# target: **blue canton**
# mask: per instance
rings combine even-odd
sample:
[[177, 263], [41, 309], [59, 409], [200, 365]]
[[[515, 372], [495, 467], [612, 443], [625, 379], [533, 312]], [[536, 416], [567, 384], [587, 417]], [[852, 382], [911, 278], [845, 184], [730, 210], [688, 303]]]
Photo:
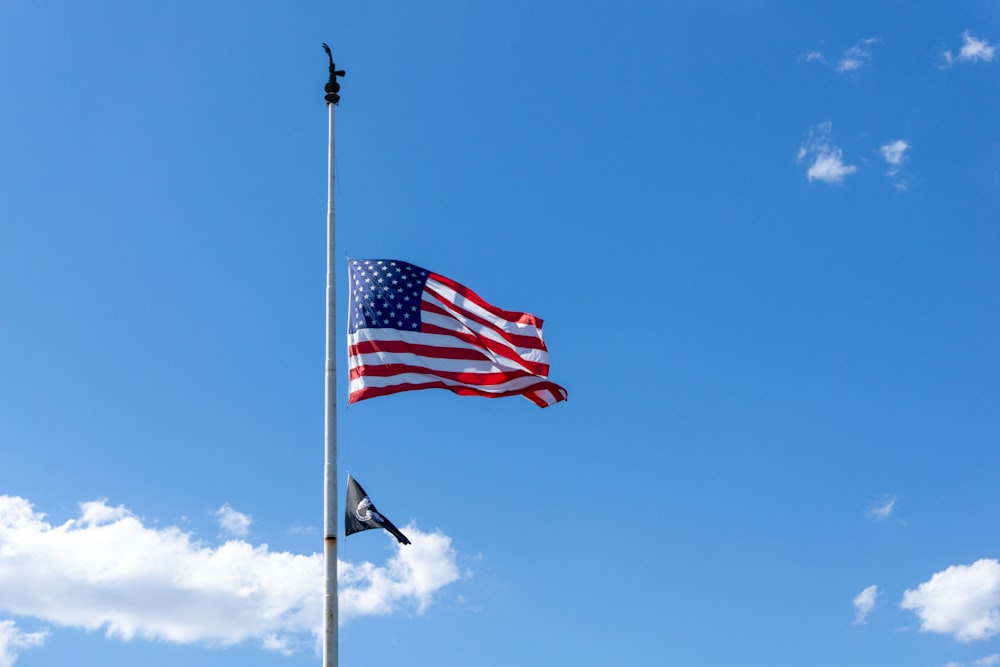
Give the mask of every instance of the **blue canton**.
[[408, 263], [395, 260], [349, 260], [349, 268], [351, 292], [349, 323], [349, 332], [354, 333], [363, 328], [390, 328], [408, 331], [420, 331], [421, 322], [420, 309], [422, 294], [429, 275], [429, 271]]

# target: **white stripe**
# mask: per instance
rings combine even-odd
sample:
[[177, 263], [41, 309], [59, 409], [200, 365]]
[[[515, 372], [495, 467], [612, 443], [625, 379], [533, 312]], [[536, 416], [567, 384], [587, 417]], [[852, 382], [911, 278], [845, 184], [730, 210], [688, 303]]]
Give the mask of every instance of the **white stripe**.
[[430, 288], [437, 293], [447, 302], [464, 311], [478, 316], [483, 319], [508, 332], [537, 338], [541, 338], [541, 330], [533, 325], [515, 322], [498, 316], [483, 308], [478, 304], [457, 293], [453, 288], [429, 277], [424, 288]]
[[548, 405], [553, 405], [564, 398], [560, 395], [558, 396], [549, 389], [542, 389], [533, 393]]
[[[532, 371], [516, 361], [496, 354], [480, 345], [444, 334], [434, 334], [383, 328], [366, 328], [348, 334], [348, 346], [368, 341], [377, 343], [383, 341], [398, 341], [409, 344], [420, 345], [445, 349], [456, 349], [473, 351], [492, 360], [499, 367], [504, 369]], [[450, 317], [425, 315], [425, 320], [433, 320], [434, 324], [453, 331], [469, 333]], [[539, 358], [532, 360], [539, 363], [548, 364], [548, 354], [540, 350]]]
[[488, 360], [476, 360], [433, 358], [410, 353], [395, 353], [374, 352], [370, 353], [351, 355], [348, 360], [350, 370], [363, 366], [380, 366], [390, 364], [401, 364], [424, 368], [431, 372], [458, 372], [479, 373], [528, 372], [520, 368], [506, 368], [500, 367]]
[[354, 345], [368, 341], [376, 343], [386, 341], [391, 342], [396, 341], [408, 344], [425, 346], [446, 349], [458, 349], [474, 351], [486, 357], [486, 352], [481, 345], [465, 341], [446, 334], [433, 334], [414, 331], [404, 331], [386, 328], [365, 328], [353, 333], [348, 333], [348, 346]]
[[[504, 339], [495, 331], [472, 320], [463, 320], [458, 317], [450, 317], [433, 313], [424, 312], [421, 317], [426, 324], [438, 326], [443, 329], [466, 335], [473, 335], [493, 341], [510, 350], [520, 358], [528, 362], [548, 364], [548, 351], [514, 346], [508, 341]], [[474, 345], [474, 347], [491, 356], [496, 356], [496, 353], [479, 345]], [[514, 361], [506, 358], [502, 360], [498, 356], [497, 363], [514, 364]]]
[[531, 324], [513, 321], [492, 313], [475, 302], [461, 295], [450, 287], [430, 278], [425, 286], [425, 291], [429, 290], [451, 307], [460, 311], [463, 317], [476, 316], [492, 324], [496, 327], [509, 333], [541, 339], [542, 335], [541, 329]]

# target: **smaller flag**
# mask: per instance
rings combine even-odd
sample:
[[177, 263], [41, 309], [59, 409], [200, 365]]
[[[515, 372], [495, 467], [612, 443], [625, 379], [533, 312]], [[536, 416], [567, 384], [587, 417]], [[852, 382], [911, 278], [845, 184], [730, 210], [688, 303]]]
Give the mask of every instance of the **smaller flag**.
[[371, 529], [383, 528], [390, 533], [402, 544], [411, 544], [410, 540], [396, 528], [394, 524], [385, 517], [379, 513], [360, 484], [348, 474], [348, 486], [346, 498], [345, 519], [345, 536], [358, 532]]

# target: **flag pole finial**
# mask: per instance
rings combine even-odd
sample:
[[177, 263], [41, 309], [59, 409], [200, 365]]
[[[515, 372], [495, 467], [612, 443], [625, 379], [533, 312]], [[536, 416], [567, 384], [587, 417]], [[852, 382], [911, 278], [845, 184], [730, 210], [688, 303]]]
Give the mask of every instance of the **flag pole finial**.
[[328, 45], [324, 42], [322, 45], [329, 59], [329, 79], [325, 86], [326, 95], [325, 99], [328, 105], [331, 104], [337, 105], [340, 100], [339, 92], [340, 85], [336, 78], [346, 76], [345, 70], [337, 70], [333, 60], [332, 53]]

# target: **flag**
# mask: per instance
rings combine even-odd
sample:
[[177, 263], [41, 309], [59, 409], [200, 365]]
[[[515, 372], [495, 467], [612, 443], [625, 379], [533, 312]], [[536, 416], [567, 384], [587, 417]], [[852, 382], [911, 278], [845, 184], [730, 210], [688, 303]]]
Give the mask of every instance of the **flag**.
[[548, 380], [548, 353], [542, 337], [542, 320], [528, 313], [506, 311], [489, 304], [470, 289], [450, 279], [400, 260], [349, 260], [351, 294], [348, 339], [349, 373], [349, 403], [404, 391], [434, 388], [446, 389], [460, 395], [494, 397], [521, 395], [543, 408], [568, 398], [564, 388]]
[[366, 493], [357, 481], [348, 475], [348, 485], [345, 510], [345, 537], [354, 533], [370, 529], [383, 528], [393, 535], [402, 544], [407, 545], [412, 542], [390, 521], [378, 512]]

